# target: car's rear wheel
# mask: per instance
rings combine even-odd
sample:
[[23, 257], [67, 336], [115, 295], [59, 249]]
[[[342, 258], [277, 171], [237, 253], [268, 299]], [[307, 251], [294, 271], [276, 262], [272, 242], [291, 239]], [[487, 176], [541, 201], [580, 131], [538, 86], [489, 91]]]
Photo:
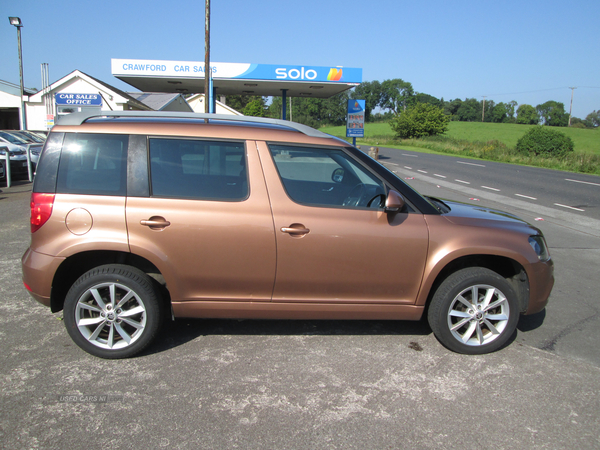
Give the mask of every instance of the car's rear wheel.
[[494, 351], [506, 344], [515, 331], [519, 315], [518, 301], [513, 288], [503, 277], [488, 269], [476, 267], [459, 270], [444, 280], [435, 292], [428, 310], [428, 321], [437, 339], [446, 347], [458, 353], [471, 354], [482, 354]]
[[64, 320], [68, 333], [76, 344], [87, 352], [95, 356], [112, 359], [131, 357], [146, 347], [155, 337], [160, 327], [162, 320], [160, 295], [154, 287], [151, 278], [141, 271], [132, 267], [121, 265], [105, 265], [91, 270], [80, 277], [73, 285], [65, 298], [64, 311]]

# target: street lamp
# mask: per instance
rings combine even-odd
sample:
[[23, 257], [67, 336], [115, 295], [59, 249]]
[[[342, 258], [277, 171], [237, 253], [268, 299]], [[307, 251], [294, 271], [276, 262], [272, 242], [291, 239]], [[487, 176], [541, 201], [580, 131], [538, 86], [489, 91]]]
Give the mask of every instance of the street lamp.
[[26, 119], [26, 115], [24, 101], [24, 96], [23, 73], [22, 55], [21, 38], [21, 28], [23, 25], [21, 19], [18, 17], [9, 17], [9, 22], [17, 28], [19, 58], [20, 80], [21, 104], [21, 129], [26, 130], [27, 128]]

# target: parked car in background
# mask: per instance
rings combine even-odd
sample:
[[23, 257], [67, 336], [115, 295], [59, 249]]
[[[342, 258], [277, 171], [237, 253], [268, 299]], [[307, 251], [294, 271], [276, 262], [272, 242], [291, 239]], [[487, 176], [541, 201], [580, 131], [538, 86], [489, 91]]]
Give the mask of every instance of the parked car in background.
[[[3, 137], [0, 131], [0, 155], [4, 156], [8, 151], [11, 165], [11, 177], [20, 177], [24, 174], [28, 174], [27, 163], [27, 158], [26, 154], [28, 150], [28, 144], [11, 136], [7, 138]], [[0, 178], [4, 179], [6, 176], [6, 170], [4, 170], [3, 174], [0, 174]], [[6, 163], [3, 157], [0, 161], [4, 164]], [[16, 144], [12, 142], [17, 142]]]
[[35, 133], [28, 130], [1, 130], [7, 132], [20, 137], [29, 143], [44, 143], [47, 137], [43, 137]]
[[37, 136], [30, 136], [27, 132], [20, 130], [0, 130], [0, 139], [25, 148], [29, 152], [32, 172], [35, 172], [38, 160], [44, 144], [45, 140]]
[[75, 343], [90, 354], [105, 358], [124, 358], [138, 353], [156, 338], [162, 321], [172, 318], [416, 320], [426, 317], [438, 341], [451, 350], [469, 355], [495, 351], [511, 341], [521, 314], [532, 314], [544, 310], [554, 283], [554, 267], [542, 231], [515, 216], [497, 210], [422, 196], [391, 171], [345, 141], [300, 124], [273, 119], [184, 113], [116, 111], [67, 115], [50, 133], [41, 156], [31, 198], [31, 243], [22, 260], [24, 286], [34, 298], [55, 312], [62, 310], [66, 329]]

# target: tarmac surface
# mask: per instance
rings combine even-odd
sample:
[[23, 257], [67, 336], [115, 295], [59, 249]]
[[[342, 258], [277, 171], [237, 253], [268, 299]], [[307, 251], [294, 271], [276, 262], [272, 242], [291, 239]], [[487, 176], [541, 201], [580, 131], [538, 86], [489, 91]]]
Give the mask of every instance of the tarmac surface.
[[[547, 312], [522, 320], [511, 344], [497, 352], [479, 357], [454, 354], [440, 345], [424, 322], [178, 320], [164, 329], [158, 343], [136, 358], [116, 361], [101, 360], [82, 352], [68, 337], [60, 316], [35, 302], [22, 287], [20, 260], [29, 243], [28, 206], [31, 184], [19, 183], [8, 189], [0, 187], [0, 388], [0, 445], [6, 449], [155, 448], [194, 449], [339, 449], [519, 449], [600, 448], [600, 363], [597, 301], [599, 288], [597, 257], [600, 248], [597, 239], [554, 218], [542, 223], [557, 269], [557, 280]], [[444, 190], [445, 198], [466, 199], [460, 191]], [[481, 198], [482, 205], [499, 207], [495, 202]], [[437, 187], [423, 184], [424, 189], [435, 191]], [[524, 217], [529, 213], [510, 208]]]

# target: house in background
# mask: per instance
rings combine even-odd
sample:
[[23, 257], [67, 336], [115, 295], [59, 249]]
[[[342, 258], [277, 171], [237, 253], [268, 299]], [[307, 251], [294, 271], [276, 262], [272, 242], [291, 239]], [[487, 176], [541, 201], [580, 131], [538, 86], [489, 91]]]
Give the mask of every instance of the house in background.
[[[20, 129], [20, 123], [21, 113], [20, 111], [21, 105], [20, 86], [6, 81], [0, 80], [0, 129]], [[25, 98], [36, 93], [35, 89], [24, 88]]]
[[[205, 97], [203, 93], [199, 94], [195, 94], [187, 98], [187, 102], [195, 113], [205, 113], [205, 108], [204, 99]], [[226, 105], [226, 104], [219, 101], [215, 101], [216, 105], [215, 114], [224, 114], [243, 115], [243, 114]]]
[[[61, 116], [76, 112], [113, 111], [157, 111], [204, 112], [204, 94], [196, 94], [186, 99], [181, 93], [163, 93], [125, 92], [83, 72], [75, 70], [42, 90], [25, 89], [26, 128], [30, 130], [49, 130]], [[0, 129], [20, 129], [20, 87], [16, 85], [0, 80]], [[217, 101], [217, 114], [242, 114]]]

